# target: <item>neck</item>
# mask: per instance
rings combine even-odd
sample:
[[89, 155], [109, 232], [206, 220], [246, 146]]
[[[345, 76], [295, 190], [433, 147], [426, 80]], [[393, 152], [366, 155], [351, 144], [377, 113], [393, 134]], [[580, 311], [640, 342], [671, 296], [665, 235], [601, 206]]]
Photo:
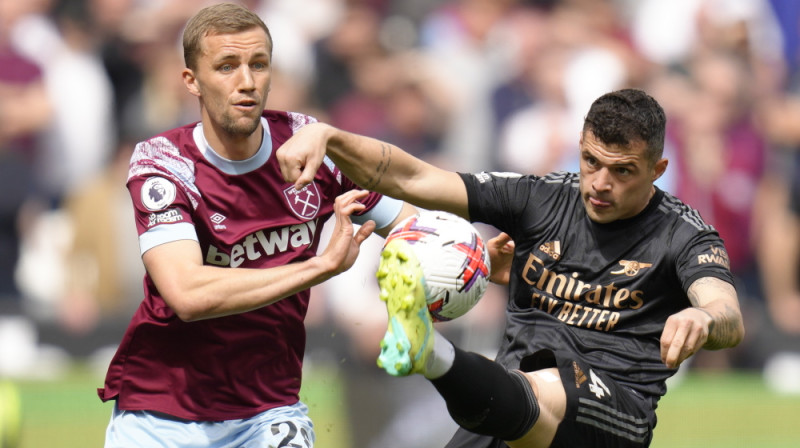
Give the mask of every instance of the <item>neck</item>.
[[263, 130], [260, 120], [258, 126], [253, 133], [247, 135], [230, 133], [217, 126], [206, 124], [209, 122], [203, 122], [203, 132], [206, 139], [211, 148], [220, 156], [229, 160], [245, 160], [255, 155], [262, 143], [263, 137]]

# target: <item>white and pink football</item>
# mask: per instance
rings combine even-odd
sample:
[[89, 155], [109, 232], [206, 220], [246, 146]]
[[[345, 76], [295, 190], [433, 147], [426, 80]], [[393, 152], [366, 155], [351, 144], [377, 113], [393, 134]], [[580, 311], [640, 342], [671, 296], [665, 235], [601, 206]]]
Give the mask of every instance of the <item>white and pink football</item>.
[[396, 239], [401, 239], [409, 243], [423, 271], [423, 283], [429, 310], [434, 321], [447, 321], [460, 317], [474, 307], [486, 291], [490, 272], [490, 260], [482, 236], [476, 228], [466, 220], [454, 214], [441, 211], [423, 211], [406, 219], [393, 228], [383, 246]]

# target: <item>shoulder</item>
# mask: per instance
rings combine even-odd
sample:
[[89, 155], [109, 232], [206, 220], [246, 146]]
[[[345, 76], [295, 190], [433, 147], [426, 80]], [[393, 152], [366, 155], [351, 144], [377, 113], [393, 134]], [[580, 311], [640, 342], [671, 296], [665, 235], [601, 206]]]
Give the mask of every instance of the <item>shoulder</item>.
[[673, 220], [679, 227], [686, 227], [688, 231], [697, 232], [715, 232], [714, 227], [705, 222], [698, 211], [671, 194], [661, 190], [657, 190], [661, 193], [661, 197], [658, 203], [658, 210], [662, 213], [669, 219]]
[[138, 143], [132, 154], [128, 176], [128, 181], [137, 177], [148, 177], [154, 175], [165, 176], [184, 184], [194, 184], [195, 164], [191, 148], [194, 148], [197, 154], [197, 147], [193, 137], [193, 132], [197, 124], [193, 124], [170, 130]]
[[556, 188], [560, 186], [572, 188], [579, 186], [579, 177], [578, 173], [561, 172], [553, 172], [543, 176], [533, 175], [525, 175], [514, 172], [484, 172], [470, 174], [460, 173], [461, 177], [468, 183], [483, 184], [501, 183], [510, 184], [522, 184], [534, 186], [539, 185], [549, 185]]
[[662, 229], [661, 234], [665, 244], [670, 247], [675, 259], [692, 259], [691, 265], [712, 265], [729, 270], [730, 264], [724, 242], [715, 228], [704, 221], [699, 212], [670, 194], [663, 191], [663, 195], [658, 204], [658, 210], [662, 216], [658, 222], [653, 223]]
[[270, 131], [274, 135], [276, 131], [279, 133], [285, 133], [290, 136], [306, 125], [319, 121], [314, 117], [303, 113], [287, 111], [267, 110], [263, 112], [262, 116], [267, 119], [270, 126]]
[[510, 233], [514, 233], [516, 228], [523, 233], [532, 228], [543, 228], [566, 214], [573, 213], [580, 206], [577, 174], [562, 172], [552, 173], [542, 176], [512, 173], [482, 172], [474, 174], [460, 174], [466, 186], [470, 205], [469, 215], [476, 220], [489, 223]]
[[466, 186], [468, 195], [479, 203], [492, 202], [503, 202], [518, 210], [530, 207], [540, 211], [543, 207], [572, 209], [579, 195], [579, 178], [577, 173], [555, 172], [542, 176], [500, 172], [482, 172], [473, 174], [460, 174]]
[[552, 172], [546, 175], [539, 177], [543, 183], [551, 184], [556, 185], [562, 185], [570, 187], [578, 187], [580, 178], [579, 173], [562, 171], [558, 171], [556, 172]]

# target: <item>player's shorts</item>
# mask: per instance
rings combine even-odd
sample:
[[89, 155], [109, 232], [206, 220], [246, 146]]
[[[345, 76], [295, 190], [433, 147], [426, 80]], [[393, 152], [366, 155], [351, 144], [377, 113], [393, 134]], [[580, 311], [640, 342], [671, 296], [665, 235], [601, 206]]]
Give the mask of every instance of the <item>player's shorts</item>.
[[105, 448], [159, 447], [164, 448], [274, 448], [282, 447], [312, 448], [315, 440], [312, 423], [307, 414], [307, 406], [301, 402], [292, 405], [271, 409], [250, 418], [212, 422], [199, 422], [180, 419], [157, 412], [120, 410], [115, 403], [111, 419], [106, 432]]
[[[641, 448], [649, 446], [656, 422], [655, 409], [655, 402], [618, 383], [604, 374], [597, 372], [584, 362], [567, 352], [554, 353], [548, 351], [536, 353], [535, 360], [530, 357], [522, 360], [521, 370], [531, 371], [549, 367], [557, 367], [566, 393], [567, 404], [565, 416], [556, 433], [550, 448], [570, 448], [588, 446], [614, 448]], [[481, 436], [460, 428], [445, 448], [508, 448], [503, 441], [487, 436]]]
[[640, 448], [649, 446], [653, 436], [653, 430], [656, 424], [655, 401], [644, 396], [618, 383], [606, 375], [594, 370], [584, 362], [568, 353], [556, 353], [557, 367], [566, 392], [567, 402], [566, 414], [558, 429], [551, 447], [567, 447], [586, 446], [586, 441], [591, 441], [591, 446], [600, 447]]

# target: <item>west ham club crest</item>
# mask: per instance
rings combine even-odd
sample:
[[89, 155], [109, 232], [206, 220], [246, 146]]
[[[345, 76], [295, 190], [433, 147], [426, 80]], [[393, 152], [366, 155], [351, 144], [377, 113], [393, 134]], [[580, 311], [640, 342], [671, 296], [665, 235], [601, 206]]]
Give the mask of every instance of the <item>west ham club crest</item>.
[[315, 183], [312, 183], [300, 190], [295, 190], [294, 186], [290, 186], [282, 191], [292, 211], [300, 218], [306, 220], [313, 219], [318, 213], [321, 203], [321, 198], [319, 192]]

